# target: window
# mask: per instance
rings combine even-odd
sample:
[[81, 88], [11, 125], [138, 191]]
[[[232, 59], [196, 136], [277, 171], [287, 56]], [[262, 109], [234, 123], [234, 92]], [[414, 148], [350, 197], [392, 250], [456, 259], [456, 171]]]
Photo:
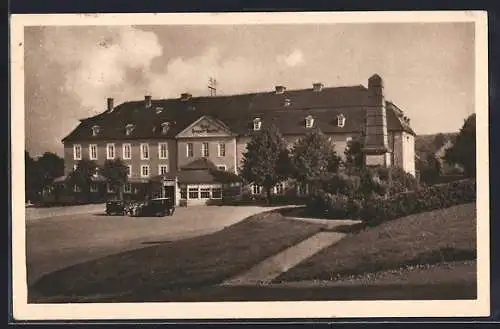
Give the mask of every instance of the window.
[[314, 123], [314, 118], [310, 115], [306, 117], [305, 122], [305, 127], [308, 128], [312, 128]]
[[274, 188], [276, 194], [280, 195], [283, 194], [284, 190], [284, 184], [282, 183], [278, 183]]
[[222, 189], [219, 187], [213, 187], [212, 190], [212, 198], [215, 199], [221, 199], [222, 197]]
[[91, 183], [90, 188], [90, 192], [94, 193], [98, 192], [98, 187], [96, 183]]
[[80, 144], [77, 144], [73, 145], [73, 150], [74, 160], [81, 160], [82, 158], [81, 146]]
[[168, 165], [164, 164], [160, 164], [158, 167], [158, 174], [163, 176], [167, 174], [168, 172]]
[[145, 143], [142, 143], [141, 146], [141, 160], [148, 160], [149, 158], [149, 144]]
[[181, 186], [180, 191], [180, 198], [183, 199], [187, 199], [187, 190], [186, 186]]
[[114, 159], [115, 157], [115, 144], [111, 143], [109, 144], [107, 144], [107, 159]]
[[226, 147], [225, 143], [219, 143], [218, 146], [218, 156], [221, 157], [225, 157], [226, 153]]
[[342, 114], [341, 114], [337, 116], [337, 126], [340, 127], [344, 127], [346, 119], [344, 115]]
[[168, 131], [170, 126], [169, 122], [163, 122], [161, 125], [162, 130], [162, 134], [166, 134]]
[[189, 187], [188, 192], [189, 199], [198, 199], [199, 197], [199, 188], [197, 187]]
[[217, 169], [221, 171], [226, 171], [227, 169], [226, 165], [217, 165]]
[[202, 144], [201, 151], [201, 156], [204, 157], [208, 157], [209, 155], [209, 144], [207, 142], [203, 142]]
[[112, 185], [108, 183], [107, 186], [107, 192], [110, 193], [114, 193], [115, 191], [114, 186], [112, 186]]
[[92, 134], [93, 136], [97, 136], [98, 135], [100, 131], [100, 127], [98, 125], [94, 125], [93, 127], [92, 125]]
[[90, 160], [97, 160], [97, 145], [95, 144], [90, 144], [89, 147], [89, 156]]
[[159, 143], [158, 145], [158, 149], [159, 159], [166, 159], [168, 158], [168, 154], [167, 143]]
[[141, 165], [141, 177], [149, 177], [150, 173], [149, 172], [149, 165]]
[[284, 100], [284, 106], [287, 107], [291, 105], [291, 100], [287, 98]]
[[261, 123], [262, 123], [260, 119], [261, 118], [256, 118], [255, 120], [254, 118], [253, 125], [253, 130], [256, 131], [260, 130], [261, 128]]
[[127, 165], [127, 177], [131, 177], [132, 175], [132, 165]]
[[210, 199], [210, 194], [211, 188], [207, 187], [209, 188], [204, 187], [206, 188], [201, 188], [200, 191], [200, 198], [205, 199]]
[[132, 184], [130, 183], [126, 183], [124, 186], [124, 193], [131, 193], [132, 191]]
[[131, 135], [131, 134], [133, 131], [135, 127], [133, 124], [127, 124], [125, 128], [125, 131], [127, 136]]
[[79, 186], [75, 184], [73, 187], [73, 191], [76, 192], [80, 192], [81, 191], [80, 186]]
[[186, 156], [189, 157], [193, 157], [194, 153], [193, 150], [193, 144], [191, 143], [187, 143], [186, 146]]
[[127, 143], [126, 143], [122, 145], [123, 150], [122, 150], [123, 155], [123, 159], [131, 159], [131, 144]]
[[254, 184], [252, 186], [252, 194], [260, 194], [262, 189], [262, 187]]
[[346, 143], [350, 143], [348, 142], [352, 141], [352, 137], [348, 136], [347, 138], [346, 136]]

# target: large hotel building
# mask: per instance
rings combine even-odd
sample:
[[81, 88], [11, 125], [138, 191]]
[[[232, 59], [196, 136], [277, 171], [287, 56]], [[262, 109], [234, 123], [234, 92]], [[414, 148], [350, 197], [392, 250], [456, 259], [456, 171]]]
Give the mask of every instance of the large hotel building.
[[[315, 83], [308, 89], [288, 90], [283, 86], [276, 86], [273, 91], [235, 95], [194, 97], [186, 92], [177, 98], [157, 100], [148, 95], [142, 100], [125, 102], [116, 106], [110, 97], [107, 101], [107, 107], [105, 111], [95, 116], [81, 120], [78, 126], [63, 139], [64, 148], [65, 174], [58, 182], [63, 182], [81, 159], [95, 160], [100, 166], [108, 159], [121, 158], [128, 167], [129, 173], [128, 183], [124, 190], [126, 195], [132, 196], [154, 182], [160, 182], [164, 185], [172, 185], [177, 205], [182, 201], [188, 204], [205, 203], [209, 200], [221, 198], [232, 177], [236, 177], [247, 144], [253, 134], [272, 124], [276, 126], [290, 145], [309, 131], [316, 129], [329, 136], [334, 143], [337, 153], [342, 156], [349, 140], [363, 137], [366, 165], [376, 165], [397, 166], [414, 175], [415, 171], [414, 139], [415, 135], [404, 112], [393, 103], [385, 99], [383, 81], [376, 73], [368, 79], [368, 86], [325, 87], [322, 83]], [[97, 176], [91, 188], [91, 193], [114, 193], [102, 181], [102, 177]], [[281, 184], [275, 188], [275, 193], [282, 193], [291, 184]], [[249, 186], [251, 193], [260, 193], [261, 189], [257, 186]]]

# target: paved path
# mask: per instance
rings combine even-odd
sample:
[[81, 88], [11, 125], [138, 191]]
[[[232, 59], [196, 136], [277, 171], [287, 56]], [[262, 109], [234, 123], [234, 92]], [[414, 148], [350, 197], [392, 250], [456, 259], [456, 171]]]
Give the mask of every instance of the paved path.
[[[222, 285], [244, 285], [267, 284], [277, 277], [323, 249], [337, 242], [345, 236], [345, 233], [334, 232], [320, 232], [305, 240], [277, 254], [270, 257], [259, 263], [246, 272], [236, 276], [222, 283]], [[336, 227], [356, 224], [360, 221], [346, 220], [330, 220], [305, 218], [287, 217], [291, 219], [311, 222], [324, 225], [325, 229], [331, 230]]]
[[31, 284], [43, 275], [72, 265], [129, 250], [136, 249], [153, 245], [212, 233], [234, 224], [252, 215], [274, 209], [269, 207], [247, 206], [195, 206], [184, 208], [178, 208], [173, 216], [167, 216], [162, 218], [154, 217], [103, 216], [104, 206], [94, 205], [86, 208], [90, 213], [81, 213], [82, 206], [65, 209], [52, 209], [54, 217], [45, 217], [46, 213], [37, 216], [33, 215], [26, 223], [26, 240], [27, 274], [28, 284]]

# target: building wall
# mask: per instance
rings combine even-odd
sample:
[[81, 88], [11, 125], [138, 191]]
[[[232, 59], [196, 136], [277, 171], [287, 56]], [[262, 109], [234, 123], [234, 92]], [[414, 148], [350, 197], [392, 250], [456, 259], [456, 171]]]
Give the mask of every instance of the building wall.
[[407, 172], [415, 176], [415, 140], [414, 136], [406, 132], [402, 132], [402, 147], [403, 153], [402, 160], [403, 158], [402, 164], [402, 168]]
[[[177, 145], [175, 140], [156, 139], [158, 140], [103, 141], [79, 142], [74, 144], [80, 144], [82, 148], [82, 159], [89, 159], [90, 155], [89, 144], [97, 144], [97, 158], [96, 163], [100, 166], [104, 165], [107, 158], [106, 147], [108, 143], [115, 143], [115, 159], [120, 158], [127, 165], [132, 165], [131, 178], [141, 178], [140, 171], [142, 165], [150, 165], [150, 177], [158, 175], [159, 165], [164, 164], [168, 165], [168, 170], [171, 171], [175, 170], [177, 166]], [[64, 145], [65, 176], [73, 171], [74, 165], [79, 161], [74, 159], [73, 150], [73, 143], [68, 143]], [[142, 142], [149, 144], [149, 160], [141, 160], [140, 146]], [[159, 159], [159, 151], [158, 144], [167, 142], [168, 154], [167, 159]], [[131, 144], [131, 159], [123, 159], [123, 144], [127, 143]]]
[[[233, 137], [201, 137], [199, 138], [182, 138], [177, 141], [177, 152], [178, 166], [179, 168], [188, 164], [196, 159], [202, 157], [202, 143], [207, 142], [209, 146], [209, 154], [208, 159], [216, 165], [225, 165], [227, 171], [235, 172], [236, 146], [236, 139]], [[218, 143], [225, 143], [225, 156], [221, 157], [218, 156]], [[188, 158], [187, 154], [187, 143], [193, 143], [193, 156]]]

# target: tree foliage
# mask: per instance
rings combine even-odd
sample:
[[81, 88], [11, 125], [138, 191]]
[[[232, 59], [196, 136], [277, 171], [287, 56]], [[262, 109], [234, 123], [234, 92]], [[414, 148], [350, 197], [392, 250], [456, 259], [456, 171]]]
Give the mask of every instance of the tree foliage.
[[86, 159], [84, 159], [79, 161], [76, 168], [70, 175], [69, 179], [72, 184], [78, 186], [84, 194], [88, 201], [90, 198], [90, 187], [92, 183], [92, 178], [96, 172], [97, 168], [98, 168], [97, 164], [93, 161]]
[[289, 162], [287, 145], [278, 129], [273, 124], [271, 126], [260, 131], [253, 136], [247, 145], [247, 149], [243, 156], [241, 172], [241, 177], [247, 182], [262, 186], [267, 193], [269, 203], [271, 200], [270, 190], [278, 183], [283, 181], [287, 178], [289, 171]]
[[363, 159], [363, 155], [362, 151], [363, 145], [362, 141], [359, 139], [355, 139], [350, 141], [349, 140], [346, 150], [344, 151], [345, 159], [345, 163], [346, 167], [351, 168], [359, 168], [363, 167], [364, 163]]
[[453, 146], [446, 150], [445, 156], [445, 160], [447, 163], [452, 165], [457, 164], [463, 167], [466, 175], [469, 177], [475, 176], [476, 172], [476, 115], [472, 113], [465, 121], [453, 144]]
[[25, 151], [25, 195], [27, 200], [34, 201], [39, 201], [42, 197], [43, 191], [53, 184], [54, 179], [63, 175], [64, 173], [64, 160], [56, 154], [50, 152], [46, 152], [37, 159], [32, 158], [29, 153], [30, 152]]
[[325, 135], [320, 132], [315, 131], [307, 134], [298, 140], [293, 146], [290, 159], [291, 163], [291, 176], [301, 183], [307, 183], [318, 179], [330, 173], [337, 173], [340, 161], [340, 160], [335, 151], [335, 145]]
[[123, 187], [127, 180], [128, 168], [120, 158], [113, 160], [106, 160], [102, 168], [101, 174], [105, 177], [107, 181], [113, 188], [119, 192], [119, 198], [123, 200]]

